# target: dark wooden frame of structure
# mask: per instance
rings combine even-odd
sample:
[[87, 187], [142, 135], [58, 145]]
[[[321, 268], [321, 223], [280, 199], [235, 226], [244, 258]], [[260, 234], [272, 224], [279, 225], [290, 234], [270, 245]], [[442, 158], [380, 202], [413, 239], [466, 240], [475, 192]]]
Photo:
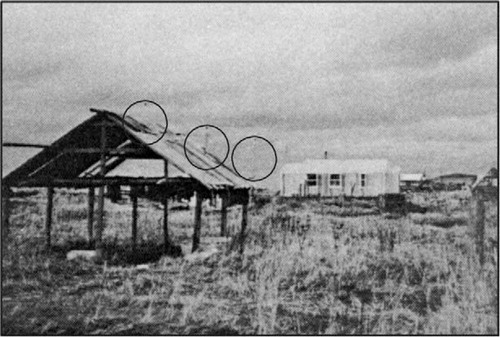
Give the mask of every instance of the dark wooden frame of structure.
[[[132, 206], [132, 246], [135, 251], [137, 236], [138, 196], [136, 192], [138, 186], [155, 185], [160, 187], [164, 212], [163, 217], [163, 236], [165, 251], [168, 252], [171, 244], [168, 227], [168, 199], [181, 191], [190, 194], [196, 194], [196, 204], [194, 214], [193, 244], [192, 249], [193, 253], [199, 248], [201, 232], [202, 201], [216, 193], [222, 198], [221, 221], [221, 236], [227, 236], [227, 208], [234, 204], [242, 204], [242, 220], [239, 238], [242, 252], [247, 224], [247, 214], [249, 198], [249, 186], [226, 166], [222, 165], [213, 172], [196, 172], [194, 167], [190, 167], [182, 154], [182, 158], [178, 156], [179, 144], [168, 140], [163, 140], [163, 148], [156, 148], [148, 144], [141, 138], [143, 133], [155, 135], [155, 131], [131, 118], [123, 121], [119, 115], [105, 110], [91, 109], [96, 115], [79, 125], [49, 146], [43, 146], [43, 150], [2, 179], [2, 237], [6, 239], [9, 227], [11, 187], [43, 187], [47, 189], [46, 219], [45, 223], [47, 248], [51, 246], [51, 234], [54, 188], [88, 188], [88, 229], [89, 243], [96, 249], [97, 255], [102, 258], [105, 196], [105, 186], [130, 186]], [[152, 159], [161, 159], [165, 162], [163, 176], [156, 178], [116, 177], [106, 177], [107, 173], [129, 158]], [[176, 158], [171, 163], [190, 177], [169, 177], [169, 155]], [[190, 149], [194, 155], [199, 155], [196, 149]], [[94, 210], [98, 214], [94, 225]], [[100, 137], [91, 137], [98, 131]], [[97, 196], [97, 209], [95, 209], [95, 200]], [[176, 134], [169, 132], [166, 137]], [[215, 156], [210, 155], [212, 159], [216, 160]], [[96, 197], [95, 188], [99, 191]]]

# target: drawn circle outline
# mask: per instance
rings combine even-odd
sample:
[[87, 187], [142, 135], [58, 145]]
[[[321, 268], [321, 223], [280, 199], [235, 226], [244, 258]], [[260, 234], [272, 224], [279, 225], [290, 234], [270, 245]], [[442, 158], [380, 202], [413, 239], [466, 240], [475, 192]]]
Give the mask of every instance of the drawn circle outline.
[[[277, 153], [274, 147], [270, 141], [265, 138], [261, 136], [253, 135], [245, 137], [236, 143], [236, 144], [233, 148], [231, 155], [231, 161], [233, 168], [238, 175], [242, 178], [248, 181], [252, 182], [256, 182], [261, 181], [267, 178], [273, 173], [276, 168], [278, 160]], [[238, 145], [244, 141], [251, 138], [256, 138], [261, 139], [268, 143], [273, 151], [275, 159], [273, 168], [271, 170], [267, 175], [262, 178], [256, 179], [250, 179], [245, 177], [240, 174], [236, 167], [234, 163], [234, 153]]]
[[[210, 124], [202, 124], [192, 129], [186, 136], [184, 142], [184, 146], [183, 146], [186, 159], [188, 160], [190, 164], [197, 168], [201, 170], [207, 171], [210, 170], [217, 168], [223, 164], [225, 162], [229, 155], [230, 150], [230, 146], [229, 141], [225, 133], [218, 127], [214, 125]], [[200, 167], [194, 164], [189, 158], [186, 148], [187, 140], [191, 133], [192, 133], [197, 129], [201, 128], [203, 127], [210, 127], [214, 128], [220, 132], [224, 137], [227, 145], [227, 150], [224, 159], [217, 165], [213, 167], [205, 168]]]
[[125, 124], [125, 117], [129, 109], [133, 106], [140, 103], [150, 103], [158, 107], [164, 115], [166, 124], [164, 130], [162, 134], [158, 139], [153, 142], [149, 143], [144, 143], [147, 145], [152, 145], [158, 142], [164, 137], [167, 132], [168, 124], [168, 119], [166, 113], [162, 107], [157, 103], [153, 101], [149, 100], [141, 100], [135, 102], [128, 106], [124, 113], [122, 117], [122, 127], [126, 128], [125, 127], [124, 122]]

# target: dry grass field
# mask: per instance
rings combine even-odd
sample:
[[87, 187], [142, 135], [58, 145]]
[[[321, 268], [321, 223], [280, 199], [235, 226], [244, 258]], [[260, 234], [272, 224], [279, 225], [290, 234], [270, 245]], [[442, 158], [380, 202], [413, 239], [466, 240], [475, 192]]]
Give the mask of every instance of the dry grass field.
[[[328, 202], [285, 200], [278, 200], [249, 210], [249, 230], [243, 255], [219, 245], [217, 253], [174, 258], [161, 255], [161, 207], [142, 198], [139, 210], [139, 254], [131, 254], [131, 207], [129, 203], [117, 204], [106, 201], [106, 263], [99, 265], [90, 262], [66, 260], [66, 251], [86, 248], [86, 195], [58, 190], [54, 205], [53, 248], [47, 252], [44, 247], [44, 219], [45, 199], [43, 193], [14, 198], [10, 235], [4, 251], [2, 270], [2, 334], [127, 334], [493, 334], [498, 334], [498, 216], [496, 203], [487, 203], [485, 251], [485, 264], [480, 266], [470, 230], [473, 219], [468, 197], [460, 192], [410, 195], [411, 202], [428, 208], [425, 214], [412, 213], [398, 217], [378, 213], [367, 204], [351, 205], [341, 208]], [[170, 211], [170, 228], [172, 240], [187, 250], [191, 242], [193, 211]], [[211, 251], [210, 238], [219, 235], [219, 214], [204, 214], [202, 221], [202, 250]], [[239, 209], [230, 209], [228, 223], [236, 229], [239, 222]], [[292, 226], [285, 219], [291, 216], [301, 219], [301, 223]]]

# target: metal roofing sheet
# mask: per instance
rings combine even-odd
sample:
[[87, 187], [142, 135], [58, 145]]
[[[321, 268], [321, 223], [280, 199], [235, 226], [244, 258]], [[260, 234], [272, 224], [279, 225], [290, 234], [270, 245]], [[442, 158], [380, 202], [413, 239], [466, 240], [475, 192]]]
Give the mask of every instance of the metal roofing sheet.
[[[250, 184], [230, 169], [225, 163], [213, 169], [207, 170], [201, 170], [192, 165], [185, 156], [184, 149], [184, 137], [168, 130], [163, 138], [159, 141], [155, 142], [164, 132], [160, 126], [146, 123], [141, 121], [139, 126], [135, 120], [127, 116], [124, 124], [122, 117], [115, 113], [109, 111], [90, 109], [95, 112], [103, 113], [111, 120], [118, 125], [122, 126], [128, 134], [152, 150], [178, 169], [199, 181], [208, 188], [220, 189], [226, 187], [249, 188]], [[185, 149], [189, 154], [197, 157], [206, 164], [206, 167], [215, 167], [221, 162], [213, 155], [209, 153], [205, 153], [201, 148], [191, 145]], [[141, 130], [140, 126], [144, 126], [148, 129]]]

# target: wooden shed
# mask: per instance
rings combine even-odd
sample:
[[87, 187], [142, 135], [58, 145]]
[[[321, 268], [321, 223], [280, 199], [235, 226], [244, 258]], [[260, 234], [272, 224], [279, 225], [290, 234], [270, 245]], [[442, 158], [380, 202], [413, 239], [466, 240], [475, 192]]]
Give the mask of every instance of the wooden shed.
[[385, 194], [395, 193], [399, 193], [399, 180], [400, 168], [392, 165], [386, 160], [359, 159], [339, 160], [322, 159], [318, 160], [307, 160], [301, 163], [290, 163], [283, 166], [281, 172], [281, 196], [317, 196], [326, 197], [339, 196], [374, 197]]
[[[168, 225], [168, 199], [177, 195], [196, 195], [193, 235], [193, 252], [199, 247], [202, 209], [202, 201], [216, 194], [223, 199], [221, 214], [221, 235], [226, 235], [227, 207], [233, 204], [242, 204], [241, 240], [244, 238], [247, 221], [247, 213], [250, 185], [225, 164], [210, 170], [200, 170], [189, 163], [184, 151], [206, 163], [208, 167], [215, 167], [220, 163], [220, 159], [196, 146], [190, 146], [184, 149], [184, 136], [168, 130], [160, 141], [155, 142], [165, 131], [157, 126], [128, 117], [124, 120], [121, 115], [106, 110], [90, 109], [95, 115], [88, 119], [48, 146], [2, 178], [2, 227], [3, 239], [8, 230], [10, 206], [9, 201], [12, 187], [42, 187], [47, 188], [46, 240], [50, 247], [53, 198], [55, 188], [69, 188], [88, 189], [88, 228], [89, 240], [96, 248], [98, 255], [102, 253], [102, 238], [104, 225], [105, 187], [129, 186], [131, 191], [147, 186], [154, 186], [162, 191], [164, 208], [163, 227], [164, 244], [167, 251], [170, 244]], [[109, 174], [127, 159], [151, 159], [163, 161], [162, 169], [156, 177], [139, 177], [134, 175], [120, 176]], [[131, 193], [133, 211], [132, 224], [132, 237], [134, 244], [137, 225], [137, 196]], [[97, 199], [96, 216], [96, 223], [94, 223], [94, 199]], [[183, 174], [174, 176], [168, 174], [175, 169]]]

